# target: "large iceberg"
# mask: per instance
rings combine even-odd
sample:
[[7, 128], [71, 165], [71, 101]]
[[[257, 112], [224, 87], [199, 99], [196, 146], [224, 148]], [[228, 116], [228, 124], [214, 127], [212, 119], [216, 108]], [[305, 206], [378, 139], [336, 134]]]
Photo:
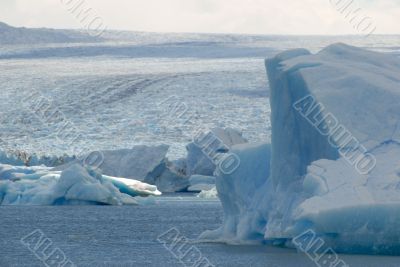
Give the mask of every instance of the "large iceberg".
[[202, 239], [235, 243], [268, 243], [298, 247], [294, 241], [306, 236], [304, 232], [321, 238], [326, 246], [338, 252], [400, 254], [400, 68], [400, 60], [392, 56], [336, 43], [313, 55], [303, 48], [282, 53], [265, 61], [271, 89], [270, 96], [271, 107], [272, 141], [271, 146], [263, 145], [233, 147], [232, 151], [237, 154], [241, 161], [239, 168], [231, 175], [219, 174], [217, 178], [218, 193], [224, 208], [225, 217], [223, 226], [216, 230], [203, 233]]

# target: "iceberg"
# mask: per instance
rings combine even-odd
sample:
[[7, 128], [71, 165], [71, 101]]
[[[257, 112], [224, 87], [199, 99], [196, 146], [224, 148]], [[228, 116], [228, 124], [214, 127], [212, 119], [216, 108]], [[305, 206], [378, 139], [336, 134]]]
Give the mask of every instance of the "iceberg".
[[186, 147], [187, 153], [187, 175], [191, 176], [195, 174], [208, 176], [212, 176], [216, 167], [215, 161], [214, 163], [212, 159], [217, 153], [226, 153], [229, 151], [230, 147], [236, 144], [246, 143], [247, 141], [240, 132], [234, 129], [228, 128], [225, 129], [221, 128], [213, 128], [210, 132], [206, 133], [201, 133], [195, 137], [193, 142], [189, 143]]
[[147, 184], [155, 185], [161, 192], [177, 192], [185, 190], [189, 186], [189, 182], [186, 176], [180, 172], [179, 167], [175, 165], [175, 162], [170, 162], [166, 157], [169, 147], [168, 145], [151, 146], [139, 145], [129, 149], [101, 151], [100, 153], [102, 160], [99, 168], [103, 174], [112, 176], [123, 177], [130, 179], [141, 181]]
[[49, 168], [45, 167], [21, 167], [6, 165], [0, 165], [0, 205], [66, 205], [89, 204], [112, 205], [123, 205], [138, 204], [138, 202], [134, 197], [138, 196], [161, 195], [156, 186], [154, 186], [130, 179], [102, 175], [90, 169], [85, 168], [78, 164], [74, 164], [62, 171], [53, 171]]
[[[271, 145], [267, 143], [246, 144], [236, 145], [231, 148], [231, 152], [240, 157], [240, 165], [233, 173], [229, 174], [224, 173], [217, 169], [216, 185], [217, 193], [222, 205], [224, 214], [224, 223], [219, 229], [205, 232], [200, 236], [200, 239], [211, 242], [215, 241], [233, 244], [240, 244], [247, 243], [262, 242], [265, 223], [265, 219], [261, 216], [264, 210], [267, 209], [268, 202], [259, 202], [255, 203], [256, 199], [260, 200], [265, 192], [260, 191], [265, 188], [265, 184], [270, 170], [269, 164], [271, 153]], [[211, 192], [202, 192], [199, 197], [205, 197], [209, 196]], [[256, 197], [257, 193], [260, 196]]]
[[165, 145], [153, 146], [138, 145], [130, 149], [109, 150], [95, 151], [88, 154], [87, 156], [80, 160], [76, 159], [73, 161], [63, 165], [54, 168], [54, 170], [63, 170], [74, 164], [88, 165], [99, 169], [103, 174], [115, 177], [122, 177], [137, 180], [151, 184], [155, 184], [156, 178], [160, 176], [165, 171], [166, 165], [166, 155], [170, 146]]
[[[32, 175], [35, 176], [38, 174], [48, 172], [52, 169], [50, 167], [40, 166], [29, 167], [23, 166], [16, 166], [5, 164], [0, 164], [0, 181], [3, 180], [17, 180], [22, 178], [23, 177], [31, 177], [28, 175]], [[58, 172], [53, 172], [56, 173]]]
[[200, 237], [205, 240], [233, 243], [262, 243], [298, 247], [296, 241], [306, 233], [319, 237], [325, 245], [338, 253], [392, 254], [400, 255], [400, 150], [400, 60], [395, 57], [342, 44], [334, 44], [313, 55], [303, 48], [285, 52], [265, 61], [271, 90], [270, 94], [272, 135], [271, 145], [235, 146], [231, 149], [242, 160], [239, 168], [230, 175], [218, 173], [216, 186], [224, 209], [224, 223], [218, 230], [204, 232]]
[[169, 147], [170, 146], [164, 145], [156, 146], [152, 147], [142, 145], [136, 146], [131, 149], [112, 150], [102, 151], [103, 160], [99, 168], [101, 169], [102, 173], [113, 176], [130, 178], [142, 181], [146, 183], [153, 184], [155, 183], [155, 178], [163, 172], [165, 168], [165, 160]]
[[197, 197], [205, 199], [218, 199], [218, 193], [216, 187], [211, 188], [213, 189], [207, 190], [202, 190], [197, 196]]
[[188, 189], [188, 191], [192, 191], [196, 192], [205, 190], [206, 191], [215, 188], [215, 182], [216, 178], [212, 176], [194, 175], [192, 175], [189, 179], [190, 185]]
[[118, 177], [114, 177], [110, 176], [102, 175], [103, 179], [112, 183], [115, 187], [119, 189], [120, 192], [128, 195], [133, 197], [138, 196], [146, 197], [147, 196], [158, 196], [162, 194], [158, 189], [157, 186], [152, 185], [141, 182], [136, 180]]
[[160, 176], [155, 177], [155, 179], [154, 183], [161, 192], [169, 193], [176, 192], [180, 192], [184, 191], [188, 188], [189, 184], [189, 181], [187, 177], [177, 169], [173, 162], [170, 162], [166, 160], [165, 165], [161, 165], [163, 170], [163, 171]]
[[151, 146], [141, 145], [137, 145], [130, 149], [93, 151], [81, 159], [75, 159], [52, 169], [55, 171], [61, 171], [75, 164], [79, 164], [83, 166], [87, 165], [97, 169], [102, 173], [104, 177], [123, 177], [126, 179], [141, 181], [146, 184], [156, 185], [161, 192], [177, 192], [186, 190], [189, 185], [189, 182], [185, 172], [185, 161], [181, 160], [169, 161], [166, 156], [169, 146], [167, 145]]

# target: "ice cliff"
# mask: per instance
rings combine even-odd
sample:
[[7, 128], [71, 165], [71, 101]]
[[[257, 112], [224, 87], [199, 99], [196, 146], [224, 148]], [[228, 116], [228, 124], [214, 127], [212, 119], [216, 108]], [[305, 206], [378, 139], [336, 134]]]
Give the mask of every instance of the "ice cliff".
[[303, 49], [287, 51], [265, 61], [271, 90], [270, 94], [272, 133], [271, 145], [264, 144], [235, 146], [231, 149], [242, 160], [239, 168], [230, 175], [219, 173], [217, 179], [217, 190], [224, 208], [224, 223], [219, 229], [203, 233], [201, 239], [234, 243], [269, 243], [279, 245], [296, 246], [294, 240], [305, 233], [312, 233], [324, 240], [324, 245], [338, 252], [400, 254], [400, 67], [400, 60], [395, 57], [341, 44], [333, 44], [314, 55]]

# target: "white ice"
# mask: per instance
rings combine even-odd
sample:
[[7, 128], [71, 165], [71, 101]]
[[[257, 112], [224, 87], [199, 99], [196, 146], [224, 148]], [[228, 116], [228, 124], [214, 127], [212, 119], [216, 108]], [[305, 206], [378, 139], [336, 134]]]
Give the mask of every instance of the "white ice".
[[187, 174], [192, 175], [196, 174], [199, 175], [212, 176], [216, 167], [213, 157], [216, 153], [225, 153], [229, 151], [230, 147], [236, 144], [246, 143], [247, 141], [238, 130], [228, 128], [224, 129], [220, 128], [214, 128], [207, 132], [201, 132], [196, 136], [194, 137], [194, 141], [190, 143], [186, 146], [187, 152]]
[[202, 190], [197, 196], [197, 197], [205, 199], [218, 199], [218, 193], [216, 187], [211, 188], [213, 189], [207, 190]]
[[213, 176], [193, 175], [189, 178], [190, 185], [188, 189], [188, 191], [195, 191], [210, 190], [214, 188], [215, 188], [215, 177]]
[[138, 196], [161, 195], [156, 186], [129, 179], [102, 175], [92, 170], [85, 168], [78, 164], [74, 164], [62, 171], [53, 171], [46, 167], [19, 167], [7, 165], [0, 165], [0, 205], [62, 205], [85, 204], [104, 204], [111, 205], [138, 204], [134, 197]]
[[241, 166], [231, 175], [220, 174], [217, 178], [217, 189], [224, 208], [225, 217], [223, 226], [217, 230], [204, 233], [201, 238], [234, 243], [266, 243], [293, 246], [292, 240], [310, 229], [336, 252], [400, 254], [400, 222], [400, 126], [400, 62], [398, 58], [341, 44], [334, 44], [313, 55], [302, 49], [288, 51], [266, 61], [267, 70], [271, 89], [270, 97], [271, 107], [272, 141], [271, 146], [239, 146], [232, 149], [241, 159]]

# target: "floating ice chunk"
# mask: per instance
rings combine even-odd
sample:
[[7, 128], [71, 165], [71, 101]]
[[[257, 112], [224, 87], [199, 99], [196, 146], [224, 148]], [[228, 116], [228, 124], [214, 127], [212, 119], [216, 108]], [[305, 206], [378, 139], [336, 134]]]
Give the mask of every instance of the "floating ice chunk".
[[155, 146], [149, 146], [141, 145], [136, 146], [131, 149], [111, 150], [94, 152], [89, 155], [84, 162], [76, 160], [76, 161], [56, 168], [53, 170], [63, 170], [76, 163], [85, 164], [97, 167], [104, 175], [115, 177], [123, 177], [129, 179], [138, 180], [149, 184], [156, 185], [161, 192], [174, 192], [186, 190], [189, 185], [189, 182], [185, 173], [185, 165], [183, 160], [169, 162], [166, 156], [169, 146], [165, 145]]
[[122, 204], [118, 198], [118, 190], [109, 182], [104, 181], [99, 173], [89, 172], [84, 168], [77, 164], [76, 164], [62, 172], [60, 178], [52, 190], [53, 192], [54, 204], [64, 204], [72, 202], [72, 203], [89, 202], [104, 204], [115, 205]]
[[206, 190], [202, 190], [197, 196], [197, 197], [207, 199], [213, 199], [218, 198], [218, 193], [216, 187], [211, 188], [213, 189]]
[[49, 172], [51, 168], [42, 166], [27, 167], [23, 166], [16, 166], [5, 164], [0, 164], [0, 180], [16, 180], [26, 176], [30, 174], [35, 174], [39, 172]]
[[[84, 159], [84, 163], [88, 165], [97, 167], [101, 170], [103, 174], [115, 177], [122, 177], [130, 179], [131, 178], [151, 184], [155, 184], [155, 178], [161, 175], [165, 168], [166, 155], [170, 146], [164, 145], [156, 146], [152, 146], [138, 145], [140, 146], [135, 146], [131, 149], [108, 150], [93, 152]], [[54, 170], [63, 170], [71, 165], [79, 162], [77, 159], [76, 161], [56, 168]]]
[[131, 149], [116, 150], [102, 151], [104, 158], [100, 168], [104, 174], [119, 177], [133, 178], [147, 183], [154, 184], [155, 182], [155, 177], [159, 176], [163, 172], [165, 167], [164, 165], [167, 152], [168, 152], [169, 146], [165, 145], [151, 147], [142, 145], [140, 146], [136, 146]]
[[[151, 185], [135, 180], [102, 175], [92, 170], [87, 169], [78, 164], [73, 164], [62, 172], [56, 171], [52, 171], [48, 168], [40, 167], [16, 167], [0, 165], [0, 169], [14, 169], [15, 172], [10, 172], [5, 176], [0, 176], [4, 180], [0, 182], [0, 204], [5, 205], [61, 205], [84, 204], [105, 204], [110, 205], [137, 204], [137, 202], [133, 197], [138, 196], [161, 195], [156, 186]], [[21, 171], [26, 172], [25, 176]]]
[[114, 186], [118, 188], [121, 193], [123, 193], [127, 194], [131, 196], [145, 196], [152, 195], [156, 196], [161, 195], [161, 193], [157, 188], [157, 186], [151, 185], [135, 180], [110, 176], [102, 175], [103, 179], [107, 181], [110, 181]]
[[187, 177], [182, 174], [175, 171], [175, 168], [167, 163], [167, 165], [164, 169], [161, 175], [155, 178], [155, 184], [160, 191], [163, 192], [179, 192], [184, 191], [188, 188], [189, 184], [189, 181]]
[[236, 130], [229, 128], [224, 129], [220, 128], [214, 128], [208, 133], [201, 136], [197, 136], [194, 141], [188, 144], [186, 148], [188, 152], [187, 161], [187, 174], [190, 175], [196, 174], [203, 175], [212, 176], [214, 172], [216, 166], [212, 159], [215, 154], [220, 153], [225, 153], [229, 151], [230, 147], [236, 144], [246, 143], [248, 141], [243, 138], [241, 133]]
[[210, 190], [214, 188], [215, 188], [215, 184], [216, 178], [213, 176], [193, 175], [189, 178], [190, 185], [188, 189], [188, 191], [197, 191]]
[[56, 184], [60, 176], [59, 174], [49, 174], [41, 176], [39, 179], [33, 180], [19, 180], [14, 182], [9, 180], [5, 181], [0, 181], [0, 199], [1, 205], [53, 205], [54, 201], [55, 201], [53, 188]]

